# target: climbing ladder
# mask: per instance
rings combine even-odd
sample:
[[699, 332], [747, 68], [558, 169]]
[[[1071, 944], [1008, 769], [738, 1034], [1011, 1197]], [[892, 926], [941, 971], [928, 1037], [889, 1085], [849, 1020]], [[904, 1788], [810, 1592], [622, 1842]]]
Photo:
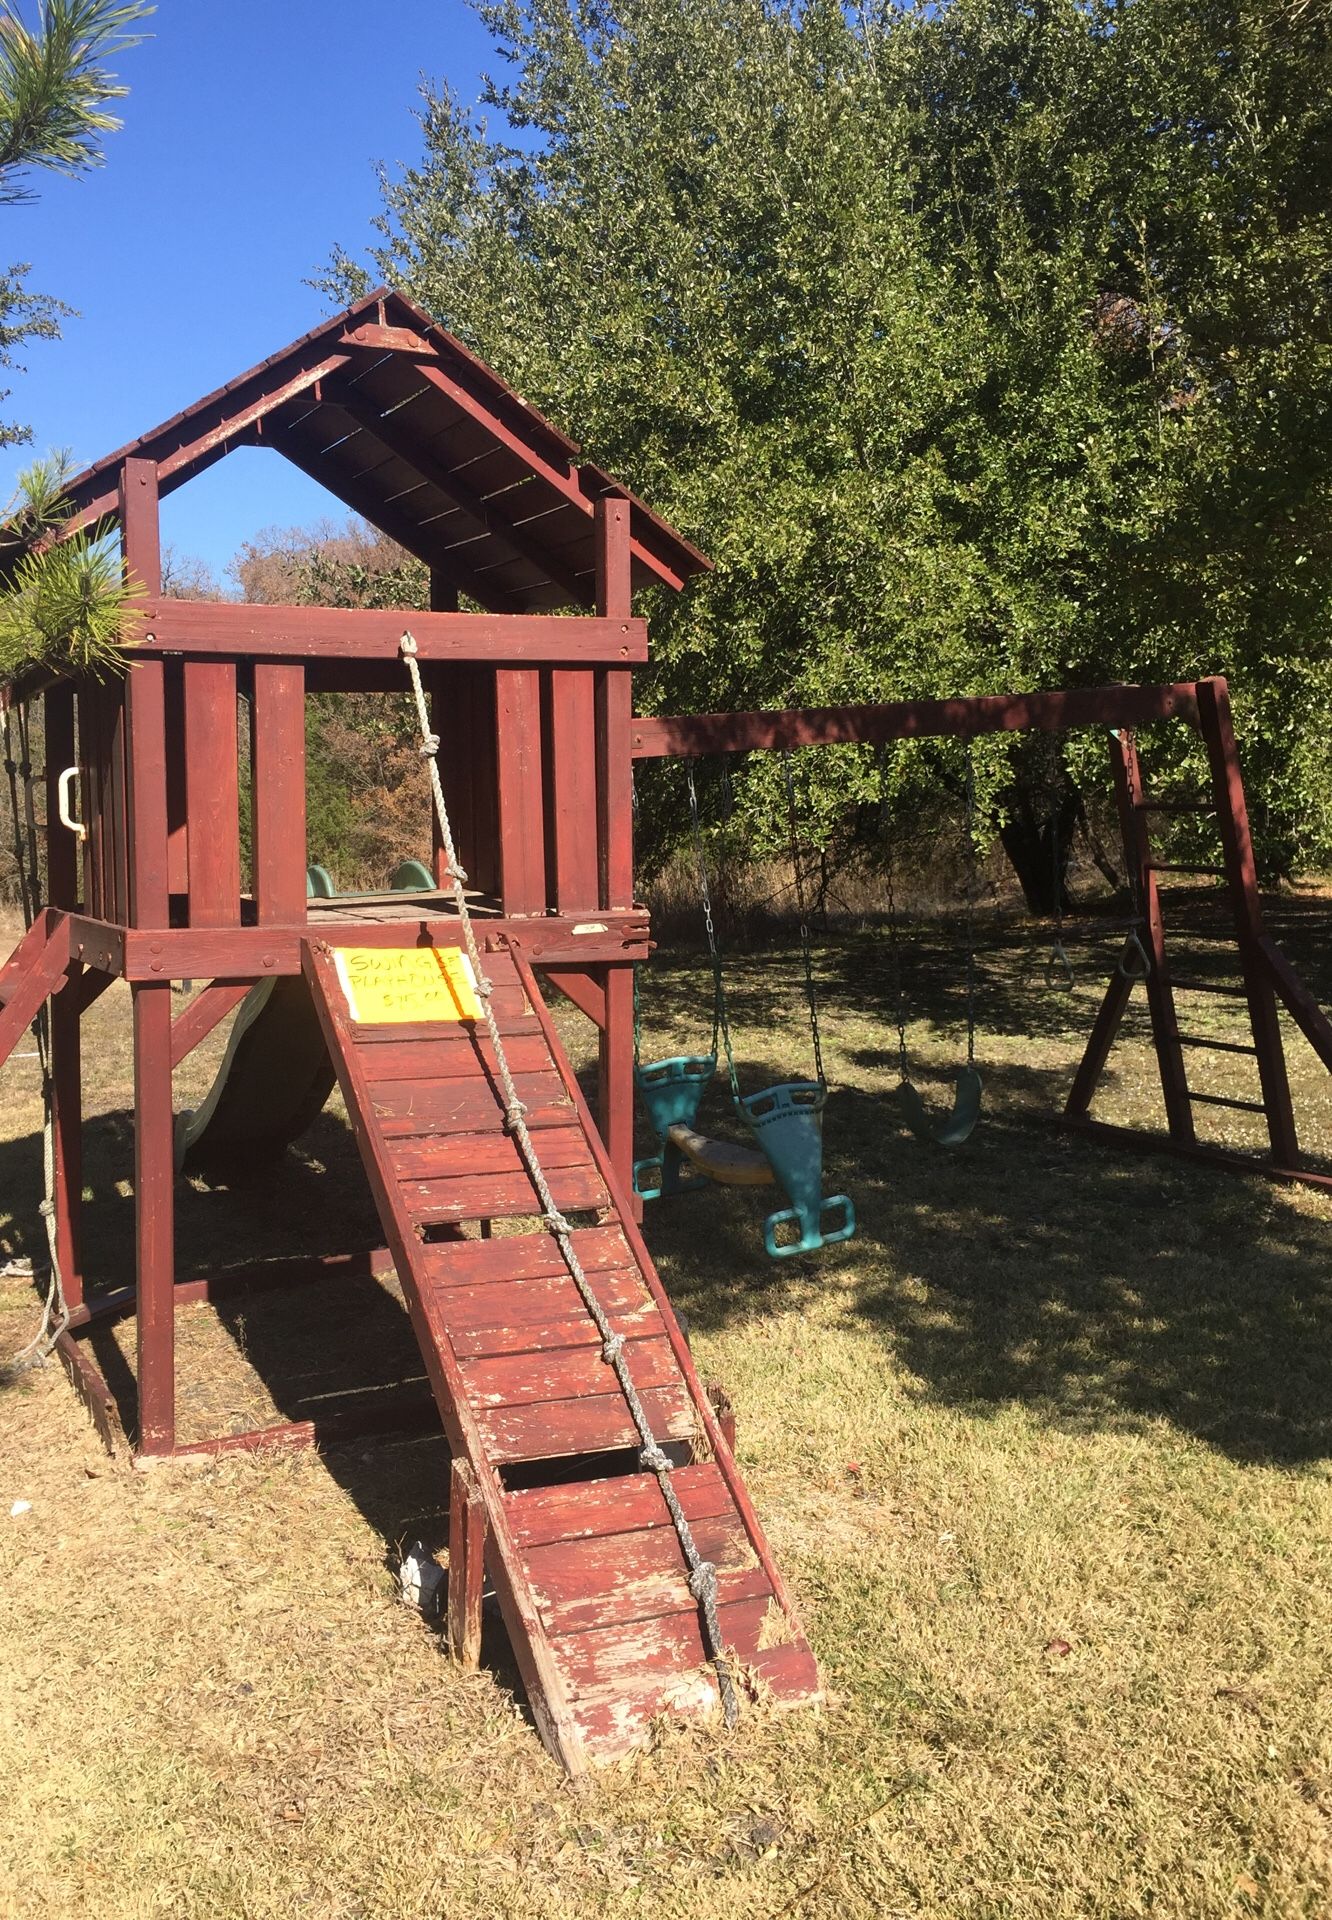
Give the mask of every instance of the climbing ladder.
[[[658, 1476], [639, 1467], [639, 1438], [592, 1316], [577, 1290], [507, 1121], [493, 1048], [479, 1023], [357, 1024], [331, 946], [307, 941], [303, 962], [455, 1462], [450, 1544], [450, 1611], [456, 1650], [476, 1654], [483, 1552], [537, 1725], [548, 1747], [573, 1774], [634, 1748], [661, 1711], [706, 1712], [719, 1697], [699, 1608]], [[524, 958], [502, 943], [485, 953], [493, 1013], [555, 1206], [566, 1218], [583, 1269], [617, 1335], [657, 1443], [680, 1463], [670, 1478], [701, 1554], [717, 1568], [720, 1633], [737, 1676], [783, 1704], [817, 1698], [818, 1671], [686, 1345]]]
[[[1141, 939], [1149, 961], [1145, 984], [1170, 1144], [1177, 1149], [1231, 1166], [1254, 1163], [1275, 1174], [1332, 1186], [1332, 1179], [1303, 1170], [1278, 1014], [1280, 1000], [1323, 1061], [1332, 1070], [1332, 1025], [1265, 930], [1239, 763], [1226, 691], [1214, 681], [1198, 685], [1199, 726], [1208, 754], [1212, 795], [1196, 801], [1157, 801], [1148, 796], [1133, 735], [1119, 731], [1112, 738], [1111, 763], [1130, 884], [1141, 918]], [[1218, 982], [1173, 974], [1166, 942], [1161, 875], [1221, 880], [1229, 904], [1240, 966], [1238, 980]], [[1065, 1119], [1088, 1130], [1123, 1139], [1133, 1131], [1089, 1120], [1089, 1108], [1137, 978], [1133, 969], [1119, 968], [1110, 980], [1065, 1107]], [[1156, 857], [1152, 824], [1163, 816], [1187, 814], [1212, 817], [1218, 829], [1221, 850], [1215, 863], [1177, 863]], [[1197, 1139], [1198, 1108], [1217, 1108], [1261, 1115], [1266, 1122], [1270, 1154], [1258, 1162]], [[1243, 1002], [1251, 1036], [1244, 1042], [1181, 1029], [1175, 994], [1215, 995]], [[1256, 1065], [1257, 1084], [1246, 1097], [1210, 1092], [1190, 1085], [1185, 1061], [1190, 1054], [1208, 1052], [1249, 1057]]]

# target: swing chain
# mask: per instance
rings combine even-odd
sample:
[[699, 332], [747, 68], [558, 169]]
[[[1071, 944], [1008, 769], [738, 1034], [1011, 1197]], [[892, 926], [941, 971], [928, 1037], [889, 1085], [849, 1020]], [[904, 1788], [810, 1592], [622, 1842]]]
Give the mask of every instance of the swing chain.
[[734, 1058], [725, 988], [723, 960], [716, 930], [703, 838], [693, 759], [685, 759], [685, 768], [696, 868], [714, 984], [712, 1041], [710, 1051], [715, 1057], [719, 1036], [723, 1044], [733, 1102], [740, 1112], [741, 1093]]
[[976, 908], [979, 880], [975, 827], [976, 809], [976, 789], [973, 743], [968, 736], [964, 741], [965, 764], [964, 787], [964, 858], [966, 873], [965, 902], [967, 1065], [971, 1070], [975, 1067], [976, 993]]
[[[463, 885], [458, 876], [458, 862], [436, 755], [427, 755], [431, 792], [456, 910], [500, 1082], [506, 1113], [513, 1113], [512, 1133], [540, 1203], [543, 1222], [555, 1239], [566, 1268], [596, 1328], [606, 1363], [611, 1367], [640, 1440], [640, 1465], [655, 1475], [687, 1565], [689, 1590], [702, 1614], [709, 1658], [715, 1672], [726, 1724], [731, 1727], [738, 1720], [739, 1704], [717, 1610], [718, 1590], [716, 1565], [702, 1556], [672, 1480], [674, 1464], [658, 1444], [621, 1345], [580, 1260], [569, 1221], [557, 1207], [518, 1097], [492, 1001], [492, 983], [487, 979]], [[399, 650], [409, 674], [423, 741], [430, 736], [429, 713], [413, 634], [403, 633]]]
[[791, 754], [784, 749], [782, 756], [783, 771], [787, 796], [792, 866], [799, 915], [805, 991], [809, 1014], [817, 1081], [822, 1089], [827, 1085], [823, 1060], [808, 908], [802, 867], [798, 820]]
[[905, 1083], [910, 1077], [906, 1033], [906, 1004], [900, 945], [900, 929], [894, 883], [894, 839], [890, 828], [888, 787], [889, 749], [885, 744], [879, 753], [879, 799], [880, 829], [884, 837], [886, 853], [885, 866], [889, 943], [898, 1043], [899, 1077]]

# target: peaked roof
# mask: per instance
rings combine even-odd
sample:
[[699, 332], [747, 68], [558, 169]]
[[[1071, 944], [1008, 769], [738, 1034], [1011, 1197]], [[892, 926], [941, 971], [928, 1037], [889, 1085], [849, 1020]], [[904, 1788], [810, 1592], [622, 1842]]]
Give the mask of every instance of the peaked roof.
[[69, 488], [77, 526], [118, 517], [119, 467], [128, 456], [155, 460], [162, 493], [171, 492], [239, 446], [264, 446], [284, 455], [339, 499], [490, 611], [532, 612], [593, 603], [595, 571], [593, 517], [596, 498], [611, 492], [630, 498], [634, 586], [663, 582], [676, 588], [710, 564], [699, 550], [597, 466], [577, 463], [578, 447], [403, 293], [382, 288], [79, 475]]

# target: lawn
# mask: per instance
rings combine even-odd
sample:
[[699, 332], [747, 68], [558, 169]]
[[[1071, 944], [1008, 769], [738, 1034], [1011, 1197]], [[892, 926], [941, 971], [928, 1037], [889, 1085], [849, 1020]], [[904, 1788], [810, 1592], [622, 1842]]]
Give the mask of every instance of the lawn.
[[[713, 1190], [648, 1213], [649, 1240], [704, 1366], [737, 1403], [740, 1460], [827, 1677], [826, 1708], [783, 1716], [752, 1708], [734, 1732], [664, 1727], [652, 1749], [574, 1789], [535, 1740], [496, 1621], [477, 1676], [451, 1670], [433, 1630], [398, 1601], [388, 1563], [408, 1533], [445, 1551], [443, 1443], [424, 1437], [139, 1472], [103, 1453], [56, 1367], [0, 1389], [0, 1770], [0, 1913], [344, 1919], [613, 1915], [1056, 1920], [1055, 1916], [1326, 1916], [1332, 1903], [1332, 1195], [1099, 1148], [1050, 1128], [1104, 980], [1107, 943], [1081, 948], [1074, 994], [1046, 990], [1042, 935], [1010, 917], [984, 924], [979, 1000], [987, 1117], [965, 1149], [923, 1147], [897, 1124], [892, 990], [878, 929], [840, 934], [820, 956], [829, 1076], [827, 1185], [855, 1196], [859, 1237], [817, 1258], [774, 1265], [761, 1256], [759, 1200]], [[420, 1372], [391, 1282], [181, 1311], [184, 1432], [306, 1414], [368, 1384], [383, 1392]], [[260, 1252], [367, 1246], [377, 1237], [343, 1118], [331, 1108], [299, 1152], [248, 1192], [181, 1187], [179, 1245], [199, 1272]], [[127, 1001], [116, 987], [89, 1018], [89, 1271], [99, 1284], [121, 1278], [131, 1230]], [[736, 1038], [749, 1085], [809, 1067], [792, 953], [747, 952], [735, 968]], [[910, 954], [911, 1054], [933, 1096], [961, 1057], [959, 969], [947, 928], [922, 928]], [[7, 1067], [0, 1153], [0, 1254], [34, 1252], [40, 1159], [34, 1062]], [[708, 999], [698, 953], [660, 954], [649, 996], [654, 1050], [697, 1045]], [[1140, 993], [1098, 1113], [1155, 1123], [1158, 1111]], [[1326, 900], [1282, 902], [1279, 933], [1327, 1004]], [[1289, 1035], [1298, 1108], [1310, 1146], [1332, 1156], [1329, 1078]], [[0, 1279], [0, 1349], [17, 1348], [35, 1317], [30, 1281]], [[1228, 964], [1206, 901], [1192, 914], [1187, 971], [1223, 976]], [[1250, 1092], [1251, 1060], [1203, 1055], [1199, 1087]], [[1235, 1005], [1198, 1001], [1190, 1030], [1234, 1033]], [[181, 1104], [206, 1087], [221, 1036], [180, 1074]], [[1210, 1136], [1253, 1141], [1246, 1115]]]

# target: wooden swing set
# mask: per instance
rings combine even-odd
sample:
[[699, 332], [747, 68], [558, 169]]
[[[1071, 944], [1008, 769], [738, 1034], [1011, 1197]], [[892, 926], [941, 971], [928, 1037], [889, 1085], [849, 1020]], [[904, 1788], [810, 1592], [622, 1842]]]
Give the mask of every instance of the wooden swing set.
[[[483, 1569], [495, 1588], [540, 1734], [571, 1772], [630, 1749], [661, 1710], [698, 1711], [756, 1688], [781, 1703], [818, 1697], [816, 1663], [641, 1233], [634, 1185], [635, 967], [649, 955], [649, 916], [633, 895], [632, 762], [1023, 728], [1112, 727], [1111, 767], [1151, 965], [1145, 984], [1168, 1124], [1161, 1138], [1098, 1125], [1089, 1107], [1135, 982], [1112, 975], [1065, 1109], [1068, 1123], [1117, 1144], [1159, 1145], [1210, 1164], [1332, 1184], [1302, 1168], [1277, 1016], [1278, 1000], [1331, 1067], [1332, 1027], [1264, 930], [1226, 688], [1221, 681], [793, 711], [634, 719], [631, 675], [649, 656], [635, 590], [682, 587], [709, 563], [402, 294], [372, 295], [76, 479], [68, 528], [116, 527], [145, 609], [119, 678], [31, 671], [6, 690], [13, 707], [44, 706], [44, 901], [0, 976], [0, 1065], [44, 1011], [49, 1022], [54, 1266], [64, 1292], [54, 1349], [109, 1444], [122, 1441], [120, 1409], [93, 1356], [99, 1329], [133, 1315], [138, 1358], [128, 1419], [137, 1459], [331, 1441], [426, 1419], [441, 1424], [451, 1452], [449, 1641], [459, 1658], [476, 1660]], [[315, 1319], [321, 1279], [394, 1270], [429, 1376], [430, 1398], [237, 1434], [178, 1437], [174, 1329], [180, 1306], [308, 1285]], [[239, 446], [276, 450], [429, 566], [431, 607], [418, 613], [184, 602], [161, 597], [158, 501]], [[340, 1085], [386, 1244], [208, 1274], [177, 1271], [175, 1068], [241, 1008], [221, 1091], [185, 1146], [202, 1154], [215, 1123], [274, 1158], [310, 1117], [321, 1075]], [[1184, 1050], [1215, 1043], [1180, 1030], [1176, 994], [1211, 990], [1171, 976], [1158, 877], [1133, 729], [1164, 719], [1197, 728], [1205, 741], [1236, 946], [1259, 1086], [1243, 1107], [1265, 1115], [1271, 1153], [1251, 1160], [1198, 1141]], [[405, 693], [416, 685], [425, 704], [423, 759], [438, 771], [427, 892], [320, 896], [307, 882], [305, 702], [315, 692]], [[134, 1021], [134, 1272], [115, 1272], [83, 1232], [81, 1020], [113, 981], [128, 981]], [[596, 1029], [599, 1069], [594, 1115], [549, 1016], [547, 987], [561, 991]], [[796, 1228], [839, 1234], [820, 1192], [792, 1203]], [[248, 860], [242, 860], [241, 792], [249, 793]], [[206, 983], [177, 1010], [173, 986]]]

